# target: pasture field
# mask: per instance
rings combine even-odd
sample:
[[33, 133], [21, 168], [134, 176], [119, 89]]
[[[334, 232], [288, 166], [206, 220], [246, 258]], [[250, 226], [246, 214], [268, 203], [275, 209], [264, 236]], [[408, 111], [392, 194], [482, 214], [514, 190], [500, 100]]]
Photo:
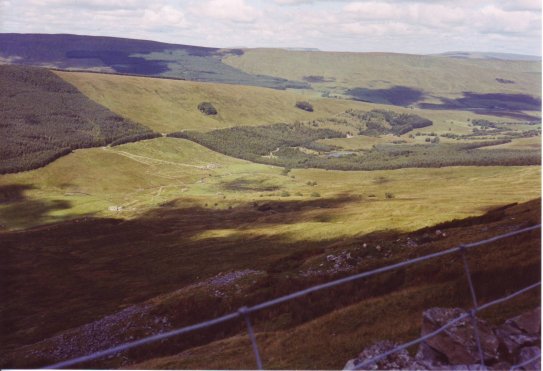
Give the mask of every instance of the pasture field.
[[402, 169], [390, 171], [350, 172], [309, 169], [294, 169], [285, 175], [282, 168], [252, 163], [216, 153], [190, 141], [174, 138], [159, 138], [118, 146], [78, 150], [40, 169], [22, 173], [5, 175], [0, 178], [1, 188], [20, 187], [23, 194], [19, 198], [7, 195], [0, 207], [0, 223], [6, 228], [25, 228], [45, 223], [87, 216], [106, 216], [118, 218], [131, 218], [173, 200], [183, 207], [195, 204], [212, 209], [226, 209], [252, 203], [261, 204], [271, 200], [277, 201], [308, 200], [319, 198], [327, 199], [348, 196], [353, 198], [336, 210], [307, 210], [296, 221], [269, 226], [242, 229], [210, 229], [195, 238], [206, 238], [237, 234], [271, 235], [278, 234], [291, 238], [313, 240], [344, 235], [349, 236], [385, 229], [413, 230], [448, 220], [479, 214], [492, 206], [528, 200], [538, 196], [540, 187], [540, 167], [450, 167], [434, 169]]

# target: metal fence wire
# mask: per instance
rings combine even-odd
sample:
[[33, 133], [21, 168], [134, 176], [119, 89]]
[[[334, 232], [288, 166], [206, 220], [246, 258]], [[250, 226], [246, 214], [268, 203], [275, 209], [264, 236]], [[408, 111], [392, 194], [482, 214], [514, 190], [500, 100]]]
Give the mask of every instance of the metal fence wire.
[[[466, 256], [469, 249], [488, 244], [492, 242], [511, 237], [541, 228], [541, 224], [506, 233], [476, 242], [464, 244], [438, 252], [426, 255], [342, 278], [317, 285], [249, 307], [244, 306], [237, 311], [213, 319], [189, 326], [161, 333], [123, 344], [87, 355], [64, 361], [45, 367], [47, 369], [59, 369], [117, 354], [126, 350], [152, 343], [172, 337], [198, 330], [236, 319], [243, 318], [246, 324], [248, 336], [250, 340], [258, 369], [264, 369], [257, 342], [250, 319], [250, 314], [315, 292], [372, 276], [450, 254], [461, 253], [465, 273], [470, 291], [473, 306], [468, 312], [450, 321], [437, 330], [411, 341], [398, 346], [373, 358], [364, 361], [356, 366], [356, 369], [365, 369], [386, 358], [392, 354], [423, 342], [443, 332], [463, 319], [469, 318], [473, 320], [474, 335], [476, 340], [480, 363], [484, 368], [484, 356], [480, 340], [476, 314], [481, 311], [490, 307], [510, 300], [541, 285], [541, 281], [535, 283], [506, 296], [479, 306]], [[541, 357], [539, 355], [516, 365], [512, 366], [511, 370], [518, 369], [537, 361]]]

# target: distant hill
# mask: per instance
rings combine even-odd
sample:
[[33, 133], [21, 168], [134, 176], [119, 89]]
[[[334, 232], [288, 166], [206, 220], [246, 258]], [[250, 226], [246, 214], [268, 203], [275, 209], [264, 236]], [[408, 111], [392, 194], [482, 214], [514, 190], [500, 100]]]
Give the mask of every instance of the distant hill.
[[284, 50], [297, 51], [319, 51], [321, 50], [317, 48], [301, 47], [285, 47]]
[[0, 35], [0, 62], [64, 69], [83, 70], [138, 75], [167, 77], [198, 81], [204, 81], [259, 86], [279, 89], [308, 87], [308, 83], [291, 81], [285, 79], [267, 76], [255, 76], [220, 62], [223, 56], [232, 54], [239, 55], [244, 53], [242, 49], [223, 49], [163, 43], [152, 41], [121, 38], [62, 34], [23, 34], [5, 33]]
[[[223, 62], [251, 74], [269, 75], [291, 80], [304, 81], [308, 82], [313, 90], [325, 97], [351, 99], [374, 103], [410, 107], [424, 107], [434, 109], [445, 109], [464, 110], [526, 120], [533, 120], [537, 117], [529, 112], [540, 111], [541, 83], [541, 61], [462, 58], [392, 53], [370, 53], [290, 51], [282, 49], [248, 49], [242, 54], [224, 56]], [[528, 107], [518, 105], [519, 101], [535, 102]]]
[[[539, 115], [533, 113], [540, 111], [541, 83], [541, 62], [537, 57], [495, 53], [454, 52], [437, 55], [417, 55], [393, 53], [365, 53], [323, 52], [308, 48], [271, 49], [267, 48], [245, 49], [223, 49], [120, 38], [56, 34], [0, 34], [0, 62], [70, 70], [79, 70], [254, 86], [278, 89], [302, 89], [310, 95], [408, 107], [462, 110], [532, 121], [537, 120]], [[531, 102], [527, 106], [517, 102]]]
[[497, 60], [520, 61], [541, 61], [541, 56], [526, 55], [520, 54], [505, 53], [487, 52], [469, 52], [455, 51], [451, 52], [447, 52], [433, 55], [453, 58], [464, 59], [484, 59]]

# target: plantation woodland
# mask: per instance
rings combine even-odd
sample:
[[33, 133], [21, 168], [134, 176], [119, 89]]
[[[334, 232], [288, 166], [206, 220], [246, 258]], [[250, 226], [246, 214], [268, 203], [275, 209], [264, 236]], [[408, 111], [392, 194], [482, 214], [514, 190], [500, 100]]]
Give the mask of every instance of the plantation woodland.
[[29, 170], [43, 166], [68, 153], [75, 149], [116, 144], [159, 136], [147, 128], [123, 118], [91, 100], [52, 72], [46, 69], [8, 65], [0, 65], [0, 136], [1, 140], [0, 153], [0, 174]]

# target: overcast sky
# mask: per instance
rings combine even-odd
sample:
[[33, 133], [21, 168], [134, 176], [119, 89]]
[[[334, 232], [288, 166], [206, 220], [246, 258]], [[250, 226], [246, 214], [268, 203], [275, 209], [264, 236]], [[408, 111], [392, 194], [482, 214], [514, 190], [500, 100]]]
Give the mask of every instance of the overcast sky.
[[340, 0], [69, 0], [0, 0], [0, 32], [37, 33], [67, 33], [140, 38], [174, 43], [220, 47], [307, 47], [333, 51], [383, 51], [427, 54], [448, 51], [489, 51], [541, 55], [541, 0], [360, 0], [354, 1]]

